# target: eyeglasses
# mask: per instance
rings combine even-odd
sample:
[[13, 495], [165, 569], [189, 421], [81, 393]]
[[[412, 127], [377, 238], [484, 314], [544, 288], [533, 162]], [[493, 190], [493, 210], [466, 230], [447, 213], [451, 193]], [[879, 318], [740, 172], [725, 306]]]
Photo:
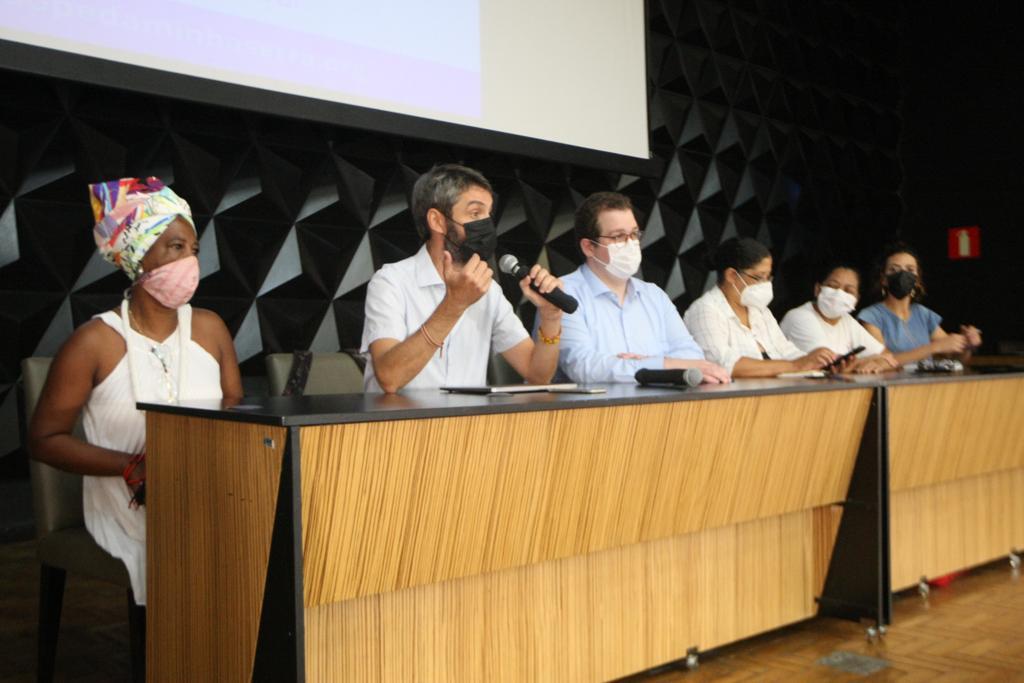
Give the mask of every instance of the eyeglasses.
[[745, 276], [751, 279], [756, 283], [769, 282], [773, 282], [773, 275], [761, 276], [736, 270], [741, 276]]
[[590, 240], [595, 243], [602, 244], [599, 240], [611, 240], [611, 243], [618, 244], [624, 244], [630, 240], [635, 240], [639, 241], [643, 238], [644, 231], [640, 229], [637, 229], [627, 233], [618, 233], [611, 235], [602, 235], [598, 236], [597, 240]]

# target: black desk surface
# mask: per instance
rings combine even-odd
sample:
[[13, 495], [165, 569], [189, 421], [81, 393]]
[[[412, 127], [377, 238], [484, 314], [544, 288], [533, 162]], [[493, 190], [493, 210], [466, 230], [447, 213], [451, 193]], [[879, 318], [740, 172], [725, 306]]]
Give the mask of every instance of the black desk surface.
[[666, 402], [858, 388], [857, 383], [835, 380], [767, 379], [763, 380], [739, 380], [727, 385], [705, 385], [688, 389], [648, 388], [627, 384], [594, 385], [607, 389], [607, 393], [595, 394], [531, 393], [486, 395], [452, 394], [438, 390], [408, 391], [393, 395], [375, 394], [352, 394], [291, 397], [246, 397], [236, 405], [214, 401], [186, 401], [179, 405], [140, 403], [138, 408], [162, 412], [275, 425], [293, 426], [452, 416]]
[[750, 396], [871, 388], [881, 385], [900, 385], [957, 381], [973, 381], [1011, 377], [1024, 377], [1024, 371], [996, 374], [973, 372], [950, 374], [918, 374], [896, 373], [855, 376], [839, 379], [756, 379], [737, 380], [727, 385], [704, 385], [688, 389], [648, 388], [627, 384], [600, 385], [608, 391], [602, 394], [567, 394], [537, 393], [486, 395], [451, 394], [437, 390], [408, 391], [393, 395], [375, 394], [353, 394], [294, 397], [246, 397], [234, 405], [219, 401], [186, 401], [179, 405], [138, 403], [140, 409], [176, 414], [284, 426], [298, 426], [500, 413], [731, 398]]

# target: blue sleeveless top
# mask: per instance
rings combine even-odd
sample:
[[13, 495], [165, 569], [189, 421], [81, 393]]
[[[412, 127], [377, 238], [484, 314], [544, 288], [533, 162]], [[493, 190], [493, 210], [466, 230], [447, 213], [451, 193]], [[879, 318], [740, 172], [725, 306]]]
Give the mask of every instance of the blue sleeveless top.
[[905, 321], [888, 309], [884, 303], [880, 302], [862, 309], [857, 317], [862, 321], [875, 326], [881, 330], [887, 349], [895, 354], [911, 350], [930, 343], [932, 334], [942, 321], [941, 316], [923, 305], [912, 303], [910, 309], [910, 319]]

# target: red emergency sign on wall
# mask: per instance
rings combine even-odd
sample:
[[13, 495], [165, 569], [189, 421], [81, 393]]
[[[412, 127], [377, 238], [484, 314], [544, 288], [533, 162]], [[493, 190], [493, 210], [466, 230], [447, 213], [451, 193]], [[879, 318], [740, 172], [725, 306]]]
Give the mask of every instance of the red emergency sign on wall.
[[965, 226], [948, 229], [948, 247], [949, 259], [953, 260], [966, 259], [975, 259], [980, 257], [980, 226]]

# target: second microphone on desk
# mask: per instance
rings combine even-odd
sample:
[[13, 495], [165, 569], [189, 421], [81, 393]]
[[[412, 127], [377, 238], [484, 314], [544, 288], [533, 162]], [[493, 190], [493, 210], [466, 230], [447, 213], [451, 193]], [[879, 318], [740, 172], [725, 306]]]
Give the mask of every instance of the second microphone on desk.
[[643, 386], [669, 386], [678, 387], [682, 386], [693, 387], [700, 385], [703, 380], [703, 373], [698, 368], [688, 368], [684, 369], [640, 369], [635, 374], [636, 381]]
[[[563, 311], [570, 314], [574, 313], [578, 307], [578, 301], [558, 287], [547, 293], [541, 293], [532, 281], [530, 287], [538, 292], [542, 297]], [[498, 265], [501, 271], [519, 280], [530, 275], [530, 269], [522, 265], [514, 255], [506, 254], [499, 259]]]

